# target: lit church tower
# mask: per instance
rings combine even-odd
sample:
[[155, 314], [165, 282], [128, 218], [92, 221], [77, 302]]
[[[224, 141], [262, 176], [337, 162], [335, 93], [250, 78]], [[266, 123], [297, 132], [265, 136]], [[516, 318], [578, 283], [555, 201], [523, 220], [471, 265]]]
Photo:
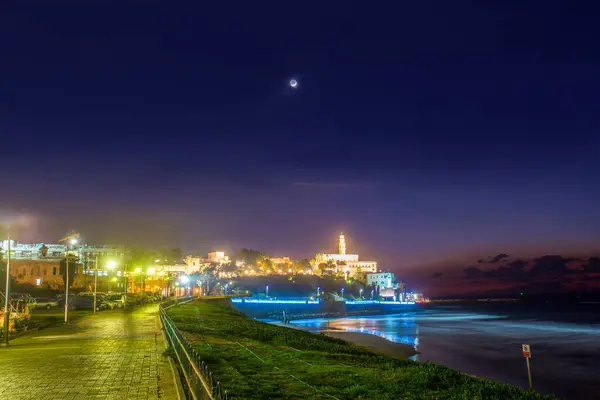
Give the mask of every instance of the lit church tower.
[[339, 239], [339, 254], [342, 255], [346, 255], [346, 244], [344, 235], [341, 233]]

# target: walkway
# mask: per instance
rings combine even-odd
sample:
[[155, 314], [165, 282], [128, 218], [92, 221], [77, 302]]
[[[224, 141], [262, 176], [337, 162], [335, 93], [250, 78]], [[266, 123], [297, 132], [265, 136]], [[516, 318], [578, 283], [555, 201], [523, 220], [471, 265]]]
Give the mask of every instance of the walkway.
[[132, 312], [116, 311], [105, 312], [83, 318], [74, 324], [47, 329], [13, 340], [9, 348], [0, 349], [0, 399], [49, 399], [178, 399], [168, 358], [164, 355], [165, 345], [157, 315], [158, 305], [147, 305]]

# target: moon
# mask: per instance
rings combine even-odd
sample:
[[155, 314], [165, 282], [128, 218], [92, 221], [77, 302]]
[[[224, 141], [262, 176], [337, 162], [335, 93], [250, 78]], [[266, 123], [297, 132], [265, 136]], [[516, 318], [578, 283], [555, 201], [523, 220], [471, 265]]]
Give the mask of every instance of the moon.
[[298, 81], [295, 79], [291, 79], [289, 82], [289, 86], [292, 88], [297, 88], [298, 84]]

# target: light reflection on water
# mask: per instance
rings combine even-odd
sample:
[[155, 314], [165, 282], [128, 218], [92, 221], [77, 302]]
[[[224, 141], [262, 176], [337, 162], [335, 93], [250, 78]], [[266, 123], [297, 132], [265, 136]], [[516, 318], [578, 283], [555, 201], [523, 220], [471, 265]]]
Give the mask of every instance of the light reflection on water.
[[430, 361], [446, 365], [463, 372], [525, 387], [527, 383], [524, 363], [521, 353], [521, 344], [528, 343], [532, 345], [532, 370], [535, 388], [544, 392], [554, 393], [564, 398], [595, 398], [595, 382], [600, 373], [600, 325], [592, 324], [535, 320], [535, 313], [528, 319], [507, 318], [510, 314], [503, 315], [481, 312], [433, 309], [390, 315], [351, 317], [335, 319], [314, 319], [296, 320], [291, 323], [314, 332], [332, 330], [372, 334], [394, 342], [411, 345], [420, 353], [412, 358], [416, 361]]
[[[307, 328], [312, 332], [319, 332], [329, 330], [336, 330], [340, 331], [365, 333], [381, 337], [392, 342], [407, 344], [412, 346], [419, 352], [419, 325], [428, 322], [435, 322], [496, 319], [503, 317], [498, 315], [463, 313], [447, 313], [442, 315], [425, 312], [408, 312], [406, 313], [378, 316], [372, 316], [348, 317], [336, 319], [328, 319], [324, 318], [297, 320], [292, 323], [296, 325]], [[412, 359], [419, 360], [419, 355], [412, 357]]]

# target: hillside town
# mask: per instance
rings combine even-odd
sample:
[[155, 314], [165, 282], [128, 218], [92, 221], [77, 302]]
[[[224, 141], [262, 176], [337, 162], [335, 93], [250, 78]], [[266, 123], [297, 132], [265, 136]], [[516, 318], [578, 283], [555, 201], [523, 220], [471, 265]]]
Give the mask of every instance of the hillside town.
[[[365, 294], [373, 289], [383, 299], [406, 301], [421, 301], [424, 297], [418, 293], [407, 293], [405, 283], [397, 278], [394, 273], [380, 269], [377, 262], [360, 260], [359, 255], [348, 253], [345, 235], [339, 234], [337, 253], [316, 253], [313, 257], [297, 260], [287, 256], [272, 256], [258, 250], [242, 249], [231, 255], [223, 251], [210, 251], [205, 255], [189, 254], [184, 256], [180, 249], [145, 251], [116, 246], [92, 245], [80, 242], [80, 235], [76, 234], [58, 243], [42, 243], [28, 244], [5, 240], [0, 242], [3, 259], [8, 259], [9, 247], [11, 264], [10, 273], [16, 284], [55, 290], [64, 289], [67, 269], [70, 288], [91, 292], [94, 281], [100, 291], [111, 292], [159, 292], [166, 296], [188, 287], [187, 282], [201, 281], [208, 283], [212, 280], [216, 283], [221, 280], [271, 276], [301, 276], [334, 277], [353, 283], [365, 285]], [[200, 286], [191, 290], [201, 291], [209, 289]], [[203, 278], [193, 279], [194, 275]]]

